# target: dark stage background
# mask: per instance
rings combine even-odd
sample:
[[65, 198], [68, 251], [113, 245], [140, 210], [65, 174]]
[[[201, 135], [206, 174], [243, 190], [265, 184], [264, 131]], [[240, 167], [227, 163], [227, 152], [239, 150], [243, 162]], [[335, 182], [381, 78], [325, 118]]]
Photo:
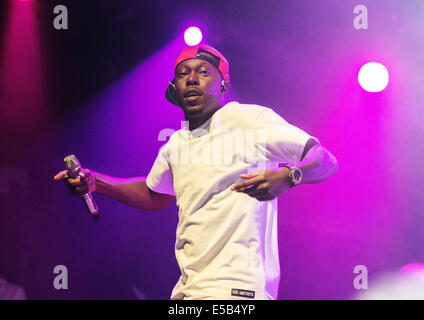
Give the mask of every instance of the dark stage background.
[[[422, 160], [424, 155], [423, 95], [424, 81], [424, 1], [333, 0], [235, 1], [43, 0], [26, 2], [0, 0], [0, 275], [24, 288], [28, 299], [168, 299], [180, 273], [173, 254], [178, 210], [175, 203], [161, 212], [142, 212], [95, 194], [101, 216], [97, 225], [89, 218], [81, 200], [68, 194], [64, 183], [53, 181], [53, 176], [63, 168], [63, 157], [75, 153], [84, 167], [115, 177], [147, 176], [162, 142], [157, 136], [163, 128], [179, 129], [183, 113], [163, 98], [167, 82], [172, 79], [174, 61], [183, 45], [182, 35], [187, 26], [196, 25], [203, 29], [204, 41], [218, 48], [230, 60], [231, 90], [229, 99], [271, 107], [288, 121], [317, 137], [339, 160], [338, 174], [319, 185], [303, 185], [279, 198], [279, 246], [282, 272], [278, 299], [350, 299], [356, 295], [354, 266], [365, 265], [370, 275], [396, 270], [409, 263], [424, 262], [424, 209]], [[382, 62], [390, 72], [389, 86], [380, 93], [368, 93], [359, 86], [356, 78], [360, 67], [368, 61]], [[368, 30], [355, 30], [353, 8], [358, 4], [367, 5], [369, 23]], [[64, 5], [68, 8], [69, 30], [56, 30], [53, 26], [55, 5]], [[56, 290], [53, 285], [55, 265], [65, 265], [69, 271], [68, 290]]]

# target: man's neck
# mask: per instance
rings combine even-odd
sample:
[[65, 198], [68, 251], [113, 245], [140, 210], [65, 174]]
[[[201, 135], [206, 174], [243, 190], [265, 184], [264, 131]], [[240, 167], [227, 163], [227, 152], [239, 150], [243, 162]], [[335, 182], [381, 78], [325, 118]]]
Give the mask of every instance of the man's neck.
[[188, 122], [189, 127], [187, 128], [191, 131], [197, 128], [212, 117], [214, 113], [222, 107], [221, 105], [220, 105], [207, 114], [198, 117], [192, 118], [191, 119], [185, 115], [186, 122], [187, 120]]

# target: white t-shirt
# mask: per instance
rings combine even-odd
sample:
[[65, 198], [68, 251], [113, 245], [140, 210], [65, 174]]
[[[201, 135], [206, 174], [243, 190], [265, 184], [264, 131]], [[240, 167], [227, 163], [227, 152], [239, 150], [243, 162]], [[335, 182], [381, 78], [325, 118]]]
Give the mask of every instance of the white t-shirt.
[[277, 199], [269, 201], [260, 201], [245, 194], [229, 190], [232, 185], [242, 181], [240, 174], [255, 172], [264, 167], [274, 167], [279, 163], [290, 163], [295, 164], [299, 162], [306, 143], [311, 136], [287, 122], [271, 109], [266, 107], [230, 102], [214, 113], [214, 115], [199, 127], [192, 131], [184, 128], [173, 133], [166, 144], [162, 147], [146, 180], [147, 186], [154, 192], [175, 195], [179, 212], [179, 222], [177, 227], [175, 250], [176, 258], [181, 271], [181, 276], [172, 293], [171, 299], [238, 299], [245, 298], [266, 299], [277, 299], [280, 276], [277, 230]]

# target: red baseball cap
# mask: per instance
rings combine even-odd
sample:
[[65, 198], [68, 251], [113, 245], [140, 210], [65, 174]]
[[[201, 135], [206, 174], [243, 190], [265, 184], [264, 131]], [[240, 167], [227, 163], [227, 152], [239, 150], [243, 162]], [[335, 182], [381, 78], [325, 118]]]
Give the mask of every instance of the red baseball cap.
[[[216, 49], [208, 45], [204, 44], [184, 48], [181, 53], [176, 62], [174, 72], [179, 64], [184, 61], [191, 59], [201, 59], [206, 61], [212, 64], [220, 73], [223, 79], [227, 78], [229, 74], [229, 64], [225, 57]], [[180, 106], [175, 94], [175, 86], [174, 88], [175, 77], [170, 83], [166, 91], [165, 95], [168, 101], [169, 101], [175, 105]], [[202, 54], [206, 53], [210, 55]]]

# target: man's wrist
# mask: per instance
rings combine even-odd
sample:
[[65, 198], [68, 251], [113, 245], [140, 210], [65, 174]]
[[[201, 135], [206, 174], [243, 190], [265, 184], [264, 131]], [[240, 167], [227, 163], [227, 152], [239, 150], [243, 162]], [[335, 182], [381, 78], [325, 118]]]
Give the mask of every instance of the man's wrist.
[[290, 164], [286, 164], [285, 163], [284, 168], [288, 170], [287, 175], [287, 180], [290, 187], [291, 188], [300, 184], [301, 184], [302, 180], [302, 171], [298, 166]]
[[281, 177], [284, 183], [286, 183], [291, 189], [292, 185], [292, 182], [290, 176], [289, 177], [290, 172], [290, 168], [288, 166], [284, 166], [278, 171], [281, 173]]
[[94, 181], [95, 185], [95, 192], [107, 196], [109, 191], [111, 182], [109, 181], [108, 177], [104, 175], [97, 172], [93, 172]]

